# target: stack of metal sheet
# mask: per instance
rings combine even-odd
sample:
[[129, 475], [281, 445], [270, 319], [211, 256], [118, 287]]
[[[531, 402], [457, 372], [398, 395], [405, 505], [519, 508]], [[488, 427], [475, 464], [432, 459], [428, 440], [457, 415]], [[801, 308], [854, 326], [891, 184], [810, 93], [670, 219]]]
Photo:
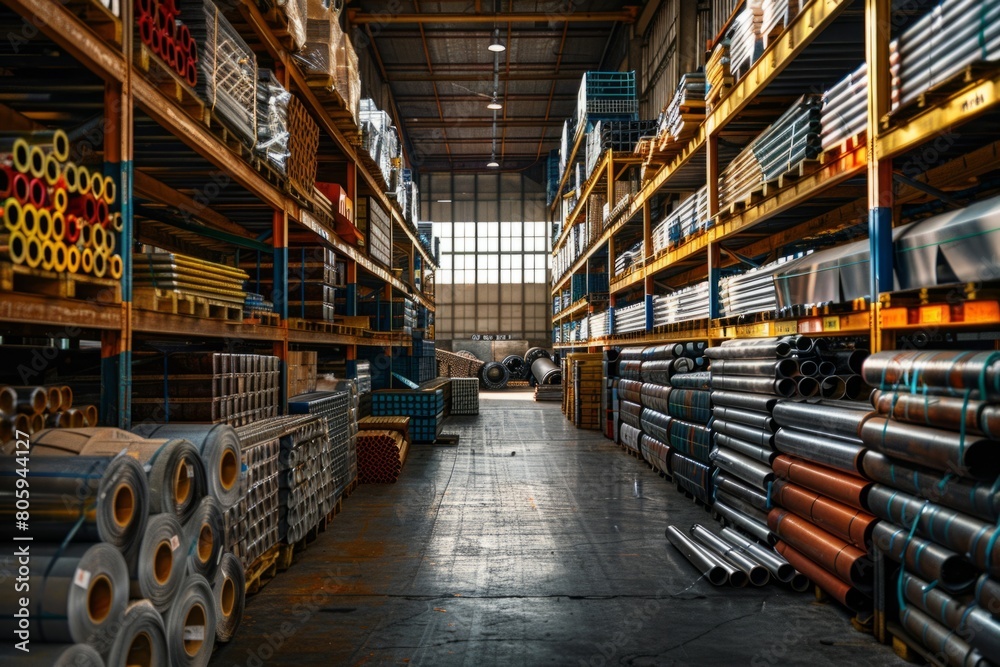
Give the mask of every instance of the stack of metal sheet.
[[230, 549], [241, 561], [244, 567], [248, 567], [258, 558], [279, 543], [278, 524], [279, 455], [281, 450], [280, 441], [282, 430], [271, 418], [235, 429], [240, 441], [241, 457], [245, 471], [241, 476], [241, 497], [237, 504], [225, 513], [227, 544]]
[[645, 330], [646, 316], [646, 310], [644, 301], [632, 305], [616, 308], [614, 320], [614, 334], [622, 334], [636, 332]]
[[979, 3], [968, 0], [941, 0], [932, 10], [906, 28], [899, 37], [890, 42], [890, 66], [892, 74], [891, 94], [893, 111], [906, 106], [918, 99], [921, 94], [955, 78], [973, 64], [983, 62], [994, 62], [1000, 59], [1000, 6], [993, 2]]
[[761, 34], [764, 48], [770, 43], [772, 38], [780, 33], [783, 28], [787, 28], [792, 20], [799, 12], [803, 3], [799, 0], [764, 0], [762, 10]]
[[599, 313], [590, 314], [590, 322], [589, 327], [590, 339], [597, 339], [606, 337], [610, 334], [608, 312], [606, 310]]
[[731, 70], [737, 80], [743, 76], [760, 56], [763, 50], [763, 43], [761, 37], [763, 18], [763, 0], [747, 0], [743, 10], [738, 13], [733, 21], [729, 30], [726, 35], [730, 43]]
[[660, 326], [694, 320], [708, 318], [708, 310], [709, 288], [707, 280], [667, 295], [653, 295], [653, 326]]
[[367, 225], [368, 235], [369, 252], [373, 258], [379, 261], [386, 266], [391, 266], [392, 255], [391, 248], [391, 218], [376, 199], [371, 197], [360, 197], [356, 203], [356, 213], [360, 225]]
[[451, 415], [479, 415], [479, 381], [475, 378], [453, 378], [451, 381], [452, 391], [450, 411]]
[[708, 196], [707, 187], [702, 187], [694, 194], [688, 197], [676, 205], [671, 212], [653, 229], [653, 254], [657, 254], [666, 249], [674, 246], [701, 231], [706, 230], [710, 220], [708, 213]]
[[632, 268], [641, 265], [644, 258], [644, 242], [640, 240], [627, 249], [621, 252], [615, 259], [615, 276], [619, 275]]
[[705, 89], [706, 113], [714, 109], [726, 95], [733, 84], [733, 72], [731, 66], [730, 41], [727, 37], [715, 43], [706, 63], [706, 85]]
[[248, 274], [240, 269], [176, 253], [170, 253], [158, 248], [146, 246], [146, 252], [133, 254], [133, 281], [137, 289], [171, 291], [179, 294], [200, 297], [242, 308], [246, 300], [244, 284], [249, 278]]
[[660, 118], [657, 139], [657, 150], [660, 152], [681, 150], [695, 134], [699, 125], [705, 114], [705, 103], [706, 81], [704, 72], [698, 71], [683, 73], [674, 94]]
[[830, 150], [842, 142], [867, 130], [867, 90], [868, 86], [867, 63], [862, 63], [859, 68], [849, 74], [824, 93], [821, 114], [821, 125], [822, 129], [821, 146], [822, 151]]
[[997, 488], [1000, 460], [996, 455], [1000, 437], [1000, 361], [994, 351], [903, 351], [874, 353], [864, 364], [863, 377], [880, 390], [872, 397], [876, 413], [861, 425], [860, 438], [868, 449], [860, 463], [866, 476], [877, 482], [864, 497], [865, 508], [881, 520], [874, 530], [873, 544], [882, 554], [901, 565], [899, 588], [890, 581], [891, 590], [900, 592], [899, 622], [930, 651], [947, 653], [953, 665], [1000, 661], [1000, 626], [993, 614], [1000, 599], [1000, 555], [995, 548], [1000, 510]]
[[335, 392], [316, 392], [289, 397], [288, 408], [290, 414], [308, 414], [319, 415], [325, 419], [328, 431], [329, 453], [329, 463], [324, 472], [323, 485], [320, 490], [321, 513], [329, 514], [351, 480], [349, 474], [350, 414], [349, 406], [350, 394], [346, 391]]
[[774, 448], [783, 453], [771, 462], [775, 477], [769, 493], [773, 506], [768, 516], [768, 525], [781, 541], [775, 547], [788, 561], [834, 598], [854, 612], [871, 611], [872, 605], [873, 570], [869, 550], [876, 518], [866, 511], [864, 503], [871, 484], [863, 478], [861, 463], [866, 451], [858, 433], [871, 412], [870, 406], [864, 402], [828, 401], [797, 402], [779, 399], [773, 410], [773, 423], [779, 427], [774, 436]]
[[247, 146], [253, 146], [257, 139], [257, 102], [256, 87], [258, 75], [255, 53], [211, 0], [180, 0], [181, 12], [199, 49], [197, 90], [213, 111]]

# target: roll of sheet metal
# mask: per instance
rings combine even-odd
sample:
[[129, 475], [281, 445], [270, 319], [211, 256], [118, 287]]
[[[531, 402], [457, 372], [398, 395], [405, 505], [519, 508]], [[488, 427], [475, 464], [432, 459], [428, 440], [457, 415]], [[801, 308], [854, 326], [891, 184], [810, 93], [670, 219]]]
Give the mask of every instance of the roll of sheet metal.
[[777, 403], [778, 399], [772, 396], [734, 392], [712, 390], [712, 401], [714, 406], [722, 406], [767, 413], [771, 413], [774, 407]]
[[848, 542], [866, 552], [876, 518], [867, 513], [854, 509], [778, 478], [772, 485], [771, 498], [774, 503], [792, 512], [823, 530]]
[[206, 483], [204, 466], [196, 448], [186, 440], [145, 439], [122, 430], [107, 428], [86, 428], [82, 429], [48, 429], [32, 436], [32, 455], [64, 456], [70, 454], [85, 456], [113, 456], [123, 452], [139, 461], [146, 469], [149, 482], [150, 513], [173, 512], [182, 522], [190, 517], [206, 489]]
[[222, 557], [213, 582], [212, 587], [216, 609], [216, 640], [221, 643], [229, 642], [235, 635], [241, 623], [244, 611], [246, 590], [245, 573], [240, 559], [230, 552], [225, 552]]
[[872, 609], [872, 602], [869, 597], [856, 588], [843, 581], [820, 566], [803, 554], [784, 542], [778, 542], [775, 548], [795, 568], [848, 608], [858, 612]]
[[941, 620], [945, 626], [967, 640], [986, 657], [995, 663], [1000, 661], [1000, 623], [982, 608], [973, 605], [967, 606], [928, 583], [902, 570], [899, 575], [906, 600], [934, 618]]
[[[510, 378], [509, 370], [498, 362], [488, 362], [482, 366], [480, 373], [480, 378], [486, 388], [493, 390], [499, 390], [505, 388]], [[539, 381], [542, 385], [547, 383], [539, 379]]]
[[770, 531], [766, 525], [760, 522], [746, 516], [724, 502], [717, 499], [712, 508], [723, 516], [728, 524], [733, 526], [750, 535], [764, 544], [773, 545], [777, 542], [777, 537]]
[[[141, 465], [129, 456], [106, 457], [40, 456], [32, 459], [30, 467], [31, 533], [35, 539], [61, 543], [74, 529], [73, 541], [105, 541], [124, 552], [132, 551], [137, 545], [149, 514], [148, 483]], [[1, 533], [5, 534], [14, 527], [15, 493], [20, 477], [14, 457], [2, 456], [0, 460], [0, 516], [2, 523]]]
[[224, 549], [225, 537], [224, 514], [216, 499], [211, 496], [206, 496], [200, 502], [195, 512], [184, 526], [184, 546], [187, 551], [187, 571], [201, 575], [207, 578], [214, 577]]
[[[972, 397], [982, 400], [1000, 400], [1000, 358], [993, 352], [931, 351], [926, 352], [908, 351], [887, 351], [871, 355], [864, 362], [862, 375], [866, 383], [881, 390], [892, 391], [916, 386], [921, 392], [925, 386], [938, 393], [962, 396], [966, 390], [974, 392]], [[981, 385], [987, 391], [985, 396], [978, 396]]]
[[172, 514], [157, 514], [149, 518], [141, 539], [138, 552], [130, 557], [131, 598], [147, 598], [160, 611], [167, 609], [175, 597], [184, 579], [186, 567], [187, 554], [183, 547], [184, 530], [179, 521]]
[[[774, 459], [772, 467], [778, 477], [859, 510], [866, 508], [865, 500], [872, 484], [868, 481], [849, 474], [797, 459], [782, 454]], [[867, 463], [870, 457], [878, 453], [867, 452], [863, 460], [867, 471]]]
[[881, 417], [872, 417], [862, 425], [861, 436], [865, 445], [889, 456], [962, 476], [982, 480], [994, 480], [1000, 473], [1000, 442], [979, 436], [967, 436], [963, 438], [960, 433], [892, 421]]
[[866, 590], [871, 590], [873, 578], [873, 567], [865, 552], [787, 511], [780, 509], [773, 509], [768, 516], [768, 526], [779, 538], [828, 571], [853, 586]]
[[[0, 594], [0, 631], [11, 638], [18, 624], [14, 614], [20, 607], [19, 598], [27, 596], [30, 602], [28, 628], [33, 643], [87, 643], [102, 653], [107, 652], [117, 621], [125, 611], [129, 597], [128, 570], [123, 556], [109, 544], [98, 543], [91, 545], [73, 545], [63, 548], [54, 546], [30, 545], [30, 571], [26, 582], [29, 588], [16, 593], [12, 582]], [[4, 563], [11, 573], [18, 571], [17, 557], [7, 556]]]
[[699, 500], [706, 504], [711, 504], [714, 491], [713, 486], [713, 468], [703, 463], [686, 456], [675, 450], [671, 449], [670, 458], [670, 471], [674, 480], [680, 487], [689, 492]]
[[765, 512], [770, 509], [767, 495], [759, 490], [751, 488], [737, 478], [721, 472], [715, 476], [714, 484], [717, 490], [722, 491], [740, 499], [760, 510]]
[[769, 582], [770, 576], [769, 571], [759, 563], [746, 556], [700, 524], [694, 524], [690, 530], [692, 537], [716, 555], [742, 571], [746, 576], [749, 583], [755, 586], [762, 586]]
[[868, 509], [876, 516], [899, 525], [912, 526], [915, 520], [917, 534], [956, 552], [961, 553], [978, 567], [994, 576], [1000, 575], [1000, 551], [994, 547], [997, 528], [987, 523], [883, 485], [875, 484], [868, 493], [867, 500]]
[[546, 356], [534, 360], [531, 365], [531, 372], [537, 382], [544, 385], [552, 385], [561, 384], [562, 380], [562, 374], [559, 368]]
[[642, 433], [640, 429], [634, 427], [624, 422], [620, 427], [620, 436], [622, 444], [634, 451], [640, 451]]
[[900, 611], [900, 620], [904, 628], [914, 636], [919, 637], [921, 642], [940, 659], [944, 658], [950, 667], [986, 667], [991, 664], [976, 650], [960, 638], [957, 634], [933, 620], [926, 614], [911, 606]]
[[640, 448], [645, 459], [652, 465], [664, 472], [670, 472], [669, 464], [671, 452], [669, 446], [651, 436], [646, 434], [642, 434], [640, 440]]
[[854, 410], [827, 405], [822, 402], [805, 402], [779, 401], [775, 406], [772, 413], [775, 421], [781, 426], [789, 427], [822, 435], [834, 435], [860, 442], [860, 428], [869, 412], [864, 410]]
[[209, 493], [215, 497], [224, 511], [235, 505], [239, 498], [239, 477], [241, 465], [239, 440], [233, 427], [226, 424], [167, 424], [163, 425], [151, 424], [133, 429], [133, 433], [149, 438], [184, 439], [192, 443], [197, 449], [204, 464]]
[[668, 416], [662, 414], [649, 409], [643, 409], [641, 415], [641, 430], [662, 442], [670, 442], [671, 426], [673, 420]]
[[524, 356], [524, 361], [528, 368], [531, 368], [536, 360], [540, 358], [548, 358], [551, 362], [551, 356], [545, 349], [537, 347], [528, 349]]
[[742, 425], [770, 433], [774, 432], [776, 428], [773, 418], [768, 414], [749, 410], [745, 410], [723, 406], [719, 406], [712, 409], [712, 415], [718, 420], [725, 422]]
[[745, 553], [766, 567], [774, 578], [779, 581], [785, 583], [790, 582], [795, 573], [795, 569], [786, 560], [767, 548], [749, 540], [739, 533], [728, 527], [720, 530], [720, 537], [732, 545], [740, 549]]
[[215, 632], [217, 620], [214, 595], [208, 582], [202, 575], [192, 574], [187, 578], [165, 617], [167, 644], [171, 664], [175, 667], [207, 667], [215, 642]]
[[712, 376], [712, 388], [725, 391], [772, 395], [787, 398], [794, 396], [797, 390], [797, 385], [795, 381], [787, 378], [779, 379], [774, 379], [759, 377], [733, 376]]
[[666, 530], [666, 536], [676, 549], [704, 576], [715, 586], [720, 586], [728, 582], [728, 572], [725, 566], [710, 554], [708, 550], [694, 542], [674, 526], [668, 526]]
[[962, 398], [893, 392], [885, 392], [877, 390], [872, 394], [872, 403], [879, 414], [889, 416], [898, 421], [941, 428], [959, 432], [964, 426], [966, 433], [979, 434], [1000, 438], [1000, 406], [983, 401], [967, 400]]
[[518, 379], [525, 379], [529, 370], [529, 368], [524, 359], [518, 355], [507, 355], [501, 362], [507, 369], [510, 374], [511, 378]]
[[712, 462], [720, 469], [744, 481], [755, 488], [766, 491], [768, 483], [774, 478], [772, 469], [757, 461], [731, 450], [720, 448], [714, 451], [712, 455]]
[[635, 403], [644, 403], [641, 394], [642, 383], [637, 381], [623, 379], [619, 381], [618, 390], [619, 396], [623, 399]]
[[620, 401], [619, 413], [621, 422], [637, 429], [642, 429], [641, 418], [641, 414], [643, 410], [641, 405], [627, 401]]
[[978, 573], [975, 567], [959, 554], [919, 537], [909, 535], [909, 531], [884, 520], [876, 524], [872, 534], [873, 545], [894, 561], [902, 563], [907, 570], [926, 580], [937, 581], [942, 588], [951, 593], [959, 594], [971, 589], [976, 580]]
[[782, 453], [801, 458], [854, 475], [860, 474], [862, 460], [866, 450], [863, 446], [836, 437], [824, 437], [818, 434], [805, 432], [787, 428], [779, 428], [774, 439], [774, 448]]
[[669, 424], [669, 438], [668, 443], [671, 448], [704, 463], [710, 463], [712, 439], [711, 430], [706, 426], [683, 421], [678, 419], [672, 419]]
[[162, 617], [149, 600], [138, 600], [130, 603], [124, 614], [107, 658], [107, 666], [149, 667], [169, 665], [169, 658], [164, 621]]
[[718, 447], [728, 449], [748, 457], [755, 461], [770, 467], [774, 459], [778, 454], [768, 448], [746, 442], [737, 438], [732, 438], [726, 435], [717, 433], [715, 436], [715, 442]]
[[[52, 667], [105, 667], [105, 663], [101, 655], [91, 646], [84, 644], [41, 644], [33, 641], [30, 647], [30, 660], [34, 664]], [[0, 649], [0, 658], [4, 659], [6, 664], [12, 664], [8, 660], [15, 663], [18, 656], [24, 656], [23, 652], [5, 646], [4, 649]]]
[[669, 414], [670, 405], [669, 400], [672, 391], [672, 387], [663, 386], [652, 384], [641, 384], [639, 391], [640, 396], [637, 400], [645, 407], [649, 408], [663, 414]]

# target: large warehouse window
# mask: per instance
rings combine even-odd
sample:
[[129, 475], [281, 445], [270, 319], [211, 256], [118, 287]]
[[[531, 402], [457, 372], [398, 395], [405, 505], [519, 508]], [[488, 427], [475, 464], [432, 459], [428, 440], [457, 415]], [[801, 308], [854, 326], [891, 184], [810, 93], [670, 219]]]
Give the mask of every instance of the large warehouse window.
[[460, 174], [436, 173], [423, 176], [422, 183], [423, 211], [427, 212], [441, 243], [441, 268], [436, 274], [438, 312], [436, 334], [440, 338], [466, 338], [472, 335], [494, 333], [529, 339], [547, 339], [549, 335], [547, 278], [549, 262], [549, 239], [546, 233], [545, 191], [542, 185], [518, 174]]

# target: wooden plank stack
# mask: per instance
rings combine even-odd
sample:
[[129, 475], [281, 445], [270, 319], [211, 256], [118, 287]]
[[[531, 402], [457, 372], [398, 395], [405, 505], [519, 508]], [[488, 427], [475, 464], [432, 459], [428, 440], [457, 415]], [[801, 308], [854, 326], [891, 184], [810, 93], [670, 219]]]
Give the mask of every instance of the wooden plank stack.
[[408, 442], [398, 431], [384, 430], [362, 430], [358, 436], [358, 474], [360, 483], [393, 483], [397, 481], [408, 451]]
[[600, 430], [600, 409], [602, 382], [602, 371], [603, 353], [573, 353], [566, 355], [564, 366], [569, 376], [565, 382], [566, 390], [564, 400], [564, 408], [567, 416], [577, 428], [592, 430]]
[[317, 166], [317, 156], [320, 134], [318, 125], [297, 97], [292, 96], [288, 102], [289, 157], [287, 171], [291, 186], [302, 195], [311, 195], [315, 186]]
[[[238, 319], [242, 319], [242, 310], [247, 296], [243, 285], [249, 276], [243, 270], [176, 253], [170, 253], [157, 248], [147, 247], [147, 252], [133, 254], [134, 301], [138, 307], [154, 310], [170, 309], [176, 313], [178, 308], [175, 304], [177, 299], [186, 299], [195, 301], [191, 314], [203, 316], [214, 316], [211, 307], [207, 311], [197, 307], [202, 305], [238, 308]], [[231, 319], [227, 310], [221, 314], [222, 319]]]

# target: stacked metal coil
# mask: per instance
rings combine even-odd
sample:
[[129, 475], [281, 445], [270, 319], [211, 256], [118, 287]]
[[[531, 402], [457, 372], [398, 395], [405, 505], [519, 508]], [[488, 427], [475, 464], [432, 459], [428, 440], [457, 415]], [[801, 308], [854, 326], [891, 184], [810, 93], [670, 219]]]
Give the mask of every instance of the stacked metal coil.
[[122, 229], [122, 217], [115, 209], [117, 204], [116, 179], [70, 161], [71, 138], [62, 130], [42, 130], [33, 132], [0, 132], [0, 155], [7, 166], [0, 168], [0, 197], [4, 227], [0, 232], [0, 253], [13, 264], [60, 274], [77, 274], [119, 280], [122, 276], [123, 267], [117, 235]]
[[704, 231], [709, 223], [707, 187], [702, 187], [694, 194], [679, 202], [667, 216], [653, 229], [653, 254], [655, 255], [686, 240], [700, 231]]
[[705, 281], [682, 289], [666, 295], [653, 295], [653, 326], [655, 327], [695, 320], [708, 318], [709, 282]]
[[871, 611], [872, 605], [873, 568], [869, 548], [877, 519], [864, 509], [870, 485], [863, 477], [861, 462], [866, 450], [857, 433], [872, 410], [865, 402], [823, 401], [799, 402], [779, 399], [773, 410], [773, 422], [779, 426], [774, 437], [775, 448], [783, 453], [771, 462], [776, 476], [769, 493], [774, 506], [768, 517], [769, 526], [781, 540], [777, 548], [789, 561], [835, 599], [853, 611]]
[[824, 93], [821, 112], [821, 150], [826, 151], [832, 149], [844, 141], [867, 130], [867, 96], [868, 80], [867, 63], [862, 63], [859, 68], [849, 74]]
[[[866, 509], [881, 519], [873, 536], [874, 546], [898, 564], [899, 622], [931, 651], [943, 651], [952, 665], [1000, 661], [1000, 629], [996, 617], [1000, 555], [994, 547], [1000, 532], [996, 527], [1000, 512], [996, 483], [1000, 467], [1000, 359], [995, 352], [949, 351], [875, 353], [864, 362], [863, 377], [878, 388], [871, 399], [876, 413], [864, 422], [859, 433], [868, 451], [861, 462], [864, 473], [875, 482], [865, 498]], [[965, 593], [972, 592], [971, 603]]]
[[500, 390], [505, 389], [510, 378], [510, 374], [508, 370], [502, 363], [491, 361], [483, 365], [480, 372], [480, 380], [485, 388], [491, 390]]
[[164, 63], [190, 86], [195, 87], [198, 82], [198, 46], [189, 28], [182, 19], [177, 3], [173, 0], [139, 0], [136, 4], [136, 21], [141, 42], [151, 49]]
[[893, 111], [913, 103], [925, 92], [954, 79], [971, 65], [982, 62], [996, 62], [1000, 57], [1000, 5], [992, 2], [983, 3], [970, 0], [941, 0], [927, 13], [904, 30], [900, 36], [890, 42], [890, 68], [892, 75], [891, 91]]

